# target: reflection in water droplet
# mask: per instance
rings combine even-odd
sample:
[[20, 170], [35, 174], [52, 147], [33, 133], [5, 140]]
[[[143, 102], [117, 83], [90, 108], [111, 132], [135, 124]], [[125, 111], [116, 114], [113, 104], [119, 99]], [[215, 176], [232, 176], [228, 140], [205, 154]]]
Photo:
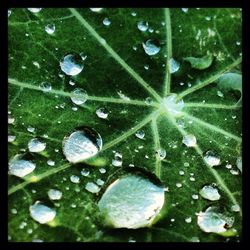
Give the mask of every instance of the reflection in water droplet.
[[180, 63], [175, 60], [174, 58], [170, 58], [169, 62], [170, 66], [169, 71], [171, 74], [177, 72], [178, 71], [180, 67]]
[[60, 65], [61, 69], [65, 74], [75, 76], [73, 75], [78, 75], [83, 69], [84, 67], [82, 59], [80, 55], [76, 54], [66, 54], [60, 61]]
[[192, 134], [188, 134], [184, 136], [182, 141], [183, 143], [184, 144], [188, 147], [195, 147], [197, 142], [196, 139], [196, 137]]
[[55, 165], [55, 161], [52, 160], [48, 160], [47, 163], [49, 166], [54, 166]]
[[41, 11], [43, 9], [41, 8], [27, 8], [29, 11], [33, 13], [37, 13]]
[[138, 29], [143, 32], [147, 31], [148, 27], [148, 22], [144, 21], [139, 21], [137, 24]]
[[122, 154], [117, 152], [115, 152], [114, 159], [112, 159], [112, 165], [118, 167], [122, 166]]
[[51, 200], [60, 200], [62, 197], [62, 192], [59, 190], [53, 189], [51, 189], [48, 191], [48, 195]]
[[88, 182], [85, 187], [86, 190], [92, 193], [98, 193], [100, 191], [100, 187], [94, 183], [92, 182]]
[[47, 82], [42, 82], [39, 86], [44, 92], [48, 92], [52, 90], [52, 88], [51, 83]]
[[135, 229], [149, 226], [153, 222], [155, 218], [159, 213], [164, 203], [164, 187], [153, 184], [148, 178], [142, 176], [136, 175], [127, 175], [123, 176], [112, 183], [106, 190], [102, 197], [98, 203], [98, 207], [105, 217], [106, 223], [116, 228], [130, 228]]
[[55, 25], [56, 24], [50, 23], [52, 24], [47, 24], [45, 27], [45, 31], [49, 34], [53, 34], [54, 33], [56, 28]]
[[23, 160], [19, 157], [21, 157], [21, 155], [16, 155], [11, 161], [10, 159], [9, 166], [9, 174], [14, 175], [19, 177], [23, 177], [29, 174], [35, 170], [36, 166], [33, 162], [27, 160]]
[[30, 126], [27, 128], [27, 131], [33, 133], [35, 130], [35, 128]]
[[37, 138], [35, 138], [31, 139], [28, 143], [28, 147], [30, 152], [43, 152], [41, 151], [45, 150], [46, 146], [46, 143], [41, 141]]
[[96, 114], [99, 118], [106, 119], [107, 119], [108, 115], [108, 112], [106, 108], [100, 108], [96, 110]]
[[161, 148], [156, 151], [156, 152], [159, 157], [160, 161], [161, 160], [165, 159], [166, 155], [167, 154], [165, 149]]
[[202, 197], [208, 200], [212, 201], [219, 200], [221, 196], [220, 195], [217, 188], [214, 187], [210, 185], [207, 185], [203, 187], [200, 191], [201, 192], [199, 192]]
[[171, 94], [163, 99], [163, 104], [166, 111], [171, 113], [172, 115], [176, 117], [181, 115], [181, 111], [184, 107], [184, 101], [182, 99], [178, 101], [177, 100], [177, 94]]
[[85, 176], [89, 176], [90, 172], [88, 169], [82, 169], [81, 174], [81, 175], [87, 177]]
[[216, 207], [209, 207], [205, 212], [201, 212], [197, 214], [197, 223], [201, 230], [208, 233], [212, 232], [213, 233], [222, 233], [227, 231], [227, 228], [232, 227], [233, 223], [234, 223], [234, 219], [233, 217], [229, 217], [219, 212], [219, 209]]
[[106, 169], [105, 168], [101, 168], [100, 167], [99, 172], [102, 174], [106, 173]]
[[150, 55], [154, 55], [158, 54], [161, 48], [160, 49], [160, 45], [158, 41], [153, 39], [151, 39], [147, 40], [144, 44], [143, 42], [142, 45], [146, 54], [152, 56]]
[[68, 161], [74, 163], [79, 162], [94, 156], [101, 150], [102, 146], [102, 139], [99, 133], [92, 129], [87, 127], [84, 127], [81, 131], [77, 131], [72, 133], [69, 137], [65, 137], [63, 141], [63, 152], [66, 157]]
[[85, 103], [87, 101], [88, 95], [86, 91], [84, 89], [80, 88], [77, 88], [73, 90], [72, 93], [73, 95], [71, 97], [72, 102], [77, 105], [81, 105]]
[[145, 135], [145, 134], [144, 130], [138, 130], [135, 134], [136, 137], [140, 139], [144, 139]]
[[104, 18], [103, 20], [103, 24], [106, 26], [108, 26], [112, 23], [111, 22], [108, 18]]
[[104, 185], [105, 182], [101, 179], [97, 179], [96, 183], [100, 186]]
[[43, 224], [47, 223], [51, 221], [55, 218], [56, 214], [56, 211], [44, 205], [39, 202], [34, 203], [36, 204], [30, 206], [29, 211], [30, 209], [30, 214], [33, 219], [41, 224]]
[[208, 151], [204, 154], [204, 160], [207, 164], [208, 165], [211, 167], [220, 165], [220, 158], [216, 152], [210, 150]]

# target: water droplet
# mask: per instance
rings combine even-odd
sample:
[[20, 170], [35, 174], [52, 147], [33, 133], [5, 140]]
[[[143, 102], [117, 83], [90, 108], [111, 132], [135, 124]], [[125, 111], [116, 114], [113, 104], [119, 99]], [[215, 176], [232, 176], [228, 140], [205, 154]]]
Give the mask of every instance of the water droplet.
[[30, 152], [43, 152], [41, 151], [45, 150], [46, 146], [46, 143], [41, 141], [37, 138], [35, 138], [31, 139], [28, 143], [28, 147]]
[[217, 166], [220, 164], [220, 158], [216, 152], [210, 150], [206, 152], [204, 156], [204, 160], [210, 167]]
[[27, 8], [29, 11], [33, 13], [37, 13], [41, 11], [43, 9], [41, 8]]
[[53, 189], [51, 189], [48, 191], [48, 195], [51, 200], [60, 200], [62, 197], [62, 192], [59, 190]]
[[138, 130], [135, 134], [136, 137], [140, 139], [144, 139], [145, 135], [145, 134], [144, 130]]
[[43, 224], [47, 223], [51, 221], [55, 218], [56, 214], [56, 211], [44, 205], [39, 202], [34, 203], [36, 204], [30, 206], [29, 211], [30, 209], [30, 214], [33, 219], [41, 224]]
[[234, 218], [232, 217], [228, 217], [218, 212], [219, 211], [217, 207], [208, 207], [205, 212], [201, 212], [197, 214], [197, 223], [201, 230], [208, 233], [212, 232], [213, 233], [222, 233], [227, 231], [227, 228], [232, 226], [234, 221]]
[[122, 154], [117, 152], [115, 152], [114, 157], [114, 159], [112, 159], [112, 165], [118, 167], [122, 166]]
[[189, 12], [188, 11], [188, 8], [181, 8], [181, 10], [185, 13]]
[[176, 187], [181, 188], [182, 186], [182, 184], [180, 183], [176, 183]]
[[81, 105], [85, 103], [87, 101], [88, 95], [86, 91], [84, 89], [80, 88], [77, 88], [73, 90], [72, 93], [73, 95], [71, 97], [72, 102], [77, 105]]
[[9, 113], [8, 118], [8, 124], [13, 124], [15, 120], [15, 118], [11, 115]]
[[89, 176], [90, 172], [88, 169], [82, 169], [81, 171], [81, 175], [87, 177], [85, 176]]
[[184, 107], [184, 101], [182, 99], [178, 101], [177, 100], [177, 94], [171, 94], [163, 99], [163, 104], [165, 109], [174, 116], [179, 116], [181, 115], [181, 111]]
[[99, 133], [92, 129], [87, 127], [83, 127], [82, 130], [77, 131], [72, 133], [69, 137], [65, 137], [63, 141], [63, 152], [66, 157], [68, 161], [74, 163], [79, 162], [94, 156], [101, 150], [102, 146], [102, 139]]
[[165, 149], [161, 148], [156, 151], [156, 152], [160, 160], [162, 160], [166, 158], [166, 154], [167, 154]]
[[96, 110], [96, 114], [99, 118], [106, 119], [107, 119], [108, 115], [108, 112], [106, 108], [100, 108]]
[[207, 185], [203, 187], [200, 191], [201, 192], [199, 192], [202, 197], [208, 200], [213, 201], [219, 200], [221, 196], [220, 195], [217, 188], [214, 187], [210, 185]]
[[10, 159], [9, 166], [9, 174], [14, 175], [19, 177], [23, 177], [29, 174], [35, 170], [36, 166], [33, 162], [26, 160], [21, 159], [21, 155], [16, 155], [11, 161]]
[[240, 206], [237, 204], [231, 206], [231, 211], [235, 212], [239, 212], [240, 210]]
[[86, 190], [92, 193], [98, 193], [100, 191], [100, 187], [94, 183], [92, 182], [88, 182], [85, 187]]
[[31, 133], [35, 132], [35, 128], [30, 126], [27, 128], [27, 131]]
[[101, 168], [100, 167], [99, 172], [102, 174], [106, 173], [106, 169], [105, 168]]
[[191, 217], [187, 217], [186, 219], [185, 217], [185, 222], [187, 223], [191, 223], [192, 222], [192, 218]]
[[121, 99], [128, 101], [130, 100], [130, 98], [123, 94], [121, 90], [119, 91], [117, 91], [117, 93]]
[[171, 74], [177, 72], [178, 71], [180, 67], [180, 63], [175, 60], [174, 58], [170, 58], [169, 63], [169, 70]]
[[101, 179], [97, 179], [96, 183], [100, 186], [104, 185], [105, 182]]
[[11, 213], [13, 214], [17, 214], [17, 209], [13, 208], [12, 210], [11, 208]]
[[97, 12], [98, 13], [102, 11], [104, 9], [102, 8], [91, 8], [89, 9], [93, 12]]
[[70, 75], [72, 76], [77, 75], [82, 71], [84, 67], [82, 59], [80, 55], [76, 54], [67, 54], [61, 59], [60, 64], [61, 69], [65, 74]]
[[15, 141], [16, 137], [15, 135], [8, 135], [8, 142], [14, 142]]
[[131, 14], [132, 16], [136, 16], [138, 14], [136, 12], [132, 12]]
[[103, 24], [106, 26], [108, 26], [112, 23], [111, 22], [108, 18], [104, 18], [103, 20]]
[[217, 97], [218, 96], [222, 98], [224, 97], [224, 94], [220, 91], [218, 89], [217, 93]]
[[147, 97], [145, 100], [145, 102], [147, 105], [151, 105], [153, 102], [152, 98], [151, 97]]
[[242, 157], [238, 157], [236, 161], [237, 168], [239, 169], [242, 174]]
[[210, 21], [211, 21], [211, 17], [210, 16], [206, 16], [205, 19], [205, 20]]
[[200, 242], [200, 239], [197, 237], [192, 237], [190, 240], [190, 242]]
[[182, 139], [183, 144], [184, 144], [188, 147], [195, 147], [197, 143], [196, 137], [192, 134], [188, 134], [184, 136], [183, 137], [183, 141]]
[[73, 183], [77, 183], [75, 184], [80, 183], [80, 178], [79, 177], [75, 175], [71, 175], [70, 177], [70, 181]]
[[200, 197], [196, 194], [193, 194], [192, 197], [195, 201], [196, 200]]
[[52, 24], [48, 24], [45, 26], [45, 30], [49, 35], [50, 33], [50, 35], [54, 33], [56, 28], [54, 23], [50, 23]]
[[144, 65], [144, 69], [147, 70], [149, 69], [149, 65]]
[[13, 11], [9, 9], [8, 12], [8, 17], [10, 17], [10, 16], [12, 12]]
[[39, 86], [44, 92], [48, 92], [52, 90], [52, 88], [51, 83], [47, 82], [42, 82]]
[[105, 215], [106, 221], [108, 224], [116, 228], [131, 228], [133, 229], [145, 227], [151, 225], [155, 218], [159, 213], [164, 203], [164, 197], [165, 195], [163, 187], [152, 182], [146, 177], [139, 175], [125, 175], [115, 181], [111, 184], [109, 186], [98, 203], [98, 206], [101, 212]]
[[186, 173], [184, 171], [180, 170], [179, 173], [179, 175], [184, 175]]
[[143, 32], [147, 31], [148, 27], [148, 22], [144, 21], [139, 21], [137, 24], [138, 29]]
[[150, 39], [148, 40], [144, 43], [142, 43], [142, 45], [146, 54], [152, 56], [152, 55], [156, 55], [158, 52], [159, 54], [160, 48], [161, 50], [159, 42], [157, 40], [153, 39]]
[[54, 166], [55, 165], [55, 161], [52, 160], [48, 160], [47, 163], [49, 166]]

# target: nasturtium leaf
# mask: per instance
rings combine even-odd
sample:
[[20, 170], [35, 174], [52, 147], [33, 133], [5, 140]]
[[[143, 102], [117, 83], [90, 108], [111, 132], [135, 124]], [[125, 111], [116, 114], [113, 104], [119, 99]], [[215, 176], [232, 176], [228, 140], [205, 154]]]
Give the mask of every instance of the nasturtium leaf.
[[[241, 161], [242, 121], [240, 105], [235, 105], [238, 100], [239, 81], [232, 80], [241, 75], [241, 9], [231, 8], [179, 8], [125, 9], [103, 7], [71, 9], [61, 8], [11, 8], [8, 12], [8, 75], [8, 149], [9, 165], [16, 156], [32, 155], [17, 159], [30, 161], [29, 170], [16, 174], [10, 167], [8, 178], [8, 240], [14, 242], [210, 242], [240, 241], [242, 213], [241, 186], [242, 172]], [[160, 202], [160, 214], [156, 221], [150, 207], [150, 226], [145, 222], [137, 224], [140, 229], [116, 228], [110, 229], [105, 223], [99, 202], [107, 190], [108, 184], [116, 181], [113, 177], [118, 170], [130, 167], [131, 177], [137, 169], [155, 174], [162, 184], [160, 191], [164, 190], [164, 205]], [[134, 206], [135, 210], [146, 204], [155, 208], [154, 201], [139, 188], [146, 186], [149, 194], [156, 188], [137, 178], [130, 178], [125, 189], [116, 189], [114, 204], [122, 204], [132, 210], [123, 194], [134, 196], [138, 206]], [[223, 223], [222, 234], [203, 231], [197, 223], [197, 215], [203, 213], [210, 207], [218, 207], [230, 219], [230, 227]], [[81, 143], [86, 136], [81, 132], [68, 144], [70, 151], [65, 154], [64, 141], [81, 128], [87, 128], [98, 133], [98, 137], [87, 137], [87, 143]], [[200, 190], [205, 186], [213, 186], [221, 197], [211, 200], [201, 197]], [[29, 150], [37, 138], [43, 145], [42, 150]], [[108, 204], [112, 217], [120, 209], [112, 211], [112, 204]], [[193, 58], [190, 62], [194, 67], [182, 60], [187, 57]], [[216, 159], [207, 153], [216, 152]], [[101, 145], [96, 141], [99, 137], [102, 141]], [[31, 213], [31, 208], [40, 208]], [[125, 216], [121, 220], [127, 225]]]

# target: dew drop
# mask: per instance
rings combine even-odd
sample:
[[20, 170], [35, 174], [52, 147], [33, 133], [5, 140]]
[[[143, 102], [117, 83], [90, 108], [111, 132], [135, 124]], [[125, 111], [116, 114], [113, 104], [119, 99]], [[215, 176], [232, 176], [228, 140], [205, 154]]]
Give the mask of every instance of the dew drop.
[[236, 161], [236, 165], [237, 167], [240, 171], [242, 174], [242, 157], [238, 157]]
[[96, 114], [99, 118], [103, 119], [107, 119], [108, 115], [108, 112], [106, 108], [100, 108], [96, 110]]
[[144, 65], [144, 69], [147, 70], [149, 69], [149, 65]]
[[41, 8], [27, 8], [29, 11], [33, 13], [37, 13], [41, 11], [43, 9]]
[[14, 142], [15, 141], [16, 137], [15, 135], [8, 135], [8, 142]]
[[60, 65], [61, 69], [65, 74], [75, 76], [73, 75], [78, 75], [83, 69], [84, 68], [83, 61], [80, 55], [76, 54], [66, 54], [60, 61]]
[[145, 100], [145, 102], [147, 105], [151, 105], [153, 102], [152, 98], [151, 97], [147, 97]]
[[54, 166], [55, 165], [55, 161], [52, 160], [48, 160], [47, 163], [49, 166]]
[[94, 183], [92, 182], [88, 182], [85, 187], [86, 190], [92, 193], [98, 193], [100, 191], [100, 187]]
[[102, 11], [104, 9], [102, 8], [90, 8], [91, 11], [94, 12], [98, 13]]
[[177, 72], [178, 71], [180, 67], [180, 63], [175, 60], [174, 58], [170, 58], [169, 62], [170, 66], [169, 70], [171, 74]]
[[104, 185], [105, 182], [101, 179], [97, 179], [96, 183], [100, 186]]
[[231, 211], [236, 212], [240, 212], [240, 206], [236, 204], [231, 206]]
[[46, 147], [46, 143], [41, 141], [38, 138], [35, 138], [31, 139], [28, 143], [28, 148], [30, 152], [40, 152], [44, 151]]
[[129, 228], [133, 229], [145, 227], [151, 225], [155, 218], [159, 213], [164, 203], [164, 187], [157, 185], [152, 182], [146, 177], [138, 175], [125, 175], [118, 179], [108, 186], [105, 192], [102, 196], [98, 203], [98, 206], [100, 210], [105, 216], [106, 223], [110, 225], [115, 228]]
[[51, 83], [47, 82], [42, 82], [39, 86], [43, 91], [44, 92], [48, 92], [52, 90], [52, 88]]
[[30, 209], [30, 214], [33, 219], [41, 224], [43, 224], [47, 223], [51, 221], [55, 218], [56, 214], [56, 211], [44, 205], [39, 202], [34, 203], [36, 204], [30, 206], [29, 211]]
[[45, 26], [45, 30], [49, 35], [50, 33], [50, 35], [54, 33], [56, 28], [54, 23], [50, 23], [52, 24], [48, 24]]
[[192, 197], [195, 201], [196, 200], [200, 197], [196, 194], [193, 194]]
[[111, 22], [108, 18], [104, 18], [103, 20], [103, 24], [106, 26], [108, 26], [112, 23]]
[[10, 17], [10, 16], [12, 12], [13, 11], [9, 9], [8, 12], [8, 17]]
[[148, 27], [148, 22], [144, 21], [139, 21], [137, 24], [138, 29], [143, 32], [147, 31]]
[[188, 134], [184, 136], [182, 142], [184, 144], [188, 147], [195, 147], [197, 143], [196, 137], [192, 134]]
[[222, 98], [224, 97], [224, 95], [219, 89], [217, 92], [217, 96], [218, 96]]
[[117, 91], [117, 93], [121, 99], [128, 101], [130, 100], [130, 98], [123, 94], [121, 90], [119, 91]]
[[83, 127], [82, 130], [76, 131], [72, 133], [69, 137], [65, 137], [63, 141], [63, 152], [69, 162], [76, 163], [84, 160], [94, 156], [101, 150], [103, 142], [101, 137], [99, 133], [92, 129], [87, 127]]
[[36, 166], [33, 162], [26, 160], [21, 159], [21, 155], [16, 155], [11, 161], [10, 159], [9, 166], [9, 174], [14, 175], [19, 177], [23, 177], [29, 174], [35, 170]]
[[181, 10], [185, 13], [189, 12], [188, 11], [188, 8], [181, 8]]
[[8, 118], [8, 124], [13, 124], [15, 120], [15, 118], [11, 115], [9, 113]]
[[181, 188], [182, 186], [182, 184], [180, 183], [176, 183], [176, 187]]
[[171, 94], [163, 99], [163, 104], [165, 109], [174, 116], [176, 117], [181, 115], [181, 111], [184, 107], [184, 101], [182, 99], [178, 101], [177, 100], [177, 94]]
[[88, 95], [86, 91], [84, 89], [80, 88], [77, 88], [73, 90], [72, 93], [71, 99], [73, 103], [77, 105], [81, 105], [85, 103], [87, 101]]
[[180, 170], [179, 173], [179, 175], [183, 176], [185, 173], [184, 171]]
[[48, 195], [51, 200], [60, 200], [62, 197], [62, 192], [59, 190], [55, 189], [51, 189], [48, 191]]
[[161, 148], [156, 151], [156, 152], [160, 160], [162, 160], [166, 158], [166, 154], [167, 154], [165, 149]]
[[112, 159], [112, 165], [116, 167], [118, 167], [122, 166], [122, 154], [117, 152], [115, 152], [114, 157], [114, 159]]
[[191, 217], [187, 217], [186, 219], [185, 217], [185, 222], [187, 223], [191, 223], [192, 222], [192, 218]]
[[154, 39], [150, 39], [148, 40], [144, 43], [142, 43], [143, 48], [146, 54], [150, 56], [158, 54], [161, 48], [160, 49], [160, 45], [158, 41]]
[[221, 196], [220, 195], [217, 188], [214, 187], [210, 185], [207, 185], [205, 186], [201, 189], [199, 193], [200, 193], [200, 194], [203, 198], [208, 200], [213, 201], [219, 200]]
[[216, 152], [210, 150], [206, 152], [204, 156], [204, 160], [207, 164], [208, 165], [211, 167], [220, 165], [220, 158]]
[[85, 53], [81, 52], [80, 55], [83, 61], [87, 59], [87, 55]]
[[105, 168], [101, 168], [100, 167], [99, 172], [102, 174], [106, 173], [106, 169]]
[[135, 134], [136, 137], [140, 139], [144, 139], [145, 135], [145, 134], [144, 130], [138, 130]]
[[75, 184], [80, 183], [80, 178], [79, 177], [75, 175], [71, 175], [70, 177], [70, 181], [73, 183], [77, 183]]
[[89, 176], [90, 172], [88, 169], [82, 169], [81, 171], [81, 175], [86, 177]]
[[35, 132], [35, 128], [30, 126], [27, 128], [27, 131], [31, 133]]

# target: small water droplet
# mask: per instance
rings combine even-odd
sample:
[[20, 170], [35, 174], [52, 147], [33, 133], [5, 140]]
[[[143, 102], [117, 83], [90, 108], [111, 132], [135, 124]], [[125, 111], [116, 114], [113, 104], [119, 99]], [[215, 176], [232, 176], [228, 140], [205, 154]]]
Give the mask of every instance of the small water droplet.
[[239, 175], [239, 171], [234, 169], [230, 169], [230, 173], [233, 175]]
[[55, 165], [55, 161], [52, 160], [48, 160], [47, 163], [49, 166], [54, 166]]
[[16, 137], [15, 135], [8, 135], [8, 142], [14, 142], [15, 141]]
[[161, 148], [156, 151], [156, 152], [160, 160], [161, 160], [165, 159], [167, 154], [165, 149]]
[[196, 200], [200, 197], [196, 194], [193, 194], [192, 197], [195, 201]]
[[77, 183], [75, 184], [80, 183], [80, 178], [79, 177], [75, 175], [71, 175], [70, 177], [70, 181], [73, 183]]
[[137, 24], [138, 29], [143, 32], [147, 31], [148, 27], [148, 22], [144, 21], [139, 21]]
[[188, 134], [184, 136], [183, 137], [183, 141], [182, 139], [183, 144], [184, 144], [188, 147], [195, 147], [197, 143], [196, 137], [192, 134]]
[[200, 194], [203, 198], [208, 200], [213, 201], [219, 200], [221, 196], [220, 195], [217, 188], [214, 187], [210, 185], [207, 185], [205, 186], [201, 189], [199, 193], [200, 193]]
[[100, 191], [100, 187], [94, 183], [92, 182], [88, 182], [85, 187], [86, 190], [92, 193], [98, 193]]
[[185, 173], [184, 171], [180, 170], [179, 173], [179, 175], [183, 176]]
[[99, 118], [106, 119], [107, 119], [108, 115], [108, 112], [106, 108], [100, 108], [96, 110], [96, 114]]
[[30, 126], [27, 128], [27, 131], [31, 133], [35, 132], [35, 128]]
[[76, 131], [72, 133], [69, 137], [65, 137], [63, 141], [63, 152], [66, 157], [68, 161], [74, 163], [79, 162], [94, 156], [101, 150], [103, 142], [101, 137], [99, 133], [92, 129], [87, 127], [83, 127], [82, 130]]
[[41, 141], [37, 138], [35, 138], [31, 139], [28, 143], [28, 148], [30, 152], [43, 152], [41, 151], [45, 150], [46, 146], [46, 143]]
[[144, 43], [142, 43], [143, 48], [146, 54], [150, 56], [158, 54], [161, 48], [160, 49], [160, 45], [158, 41], [154, 39], [150, 39], [148, 40]]
[[205, 19], [205, 20], [210, 21], [211, 21], [211, 17], [210, 16], [206, 16]]
[[107, 17], [103, 19], [103, 23], [105, 26], [109, 26], [111, 23], [111, 22]]
[[48, 191], [48, 195], [51, 200], [60, 200], [62, 197], [62, 192], [59, 190], [55, 189], [51, 189]]
[[15, 120], [15, 118], [11, 115], [9, 113], [8, 118], [8, 124], [13, 124]]
[[231, 211], [236, 212], [240, 212], [240, 206], [237, 204], [231, 206]]
[[80, 88], [77, 88], [73, 90], [72, 93], [71, 99], [73, 103], [77, 105], [81, 105], [85, 103], [86, 102], [88, 98], [88, 94], [87, 93], [84, 89]]
[[85, 176], [89, 176], [90, 172], [88, 169], [82, 169], [81, 171], [81, 175], [87, 177]]
[[99, 13], [104, 9], [102, 8], [91, 8], [89, 9], [93, 12]]
[[138, 130], [135, 134], [136, 137], [140, 139], [144, 139], [145, 135], [145, 134], [144, 130]]
[[180, 67], [180, 63], [175, 60], [174, 58], [170, 58], [169, 63], [169, 70], [171, 74], [172, 74], [178, 71]]
[[56, 27], [54, 23], [50, 23], [52, 24], [47, 24], [45, 27], [45, 31], [49, 34], [51, 35], [52, 34], [55, 32]]
[[222, 98], [224, 97], [224, 95], [219, 89], [217, 92], [217, 96], [218, 96]]
[[192, 218], [191, 217], [187, 217], [186, 219], [185, 217], [185, 222], [187, 223], [191, 223], [192, 222]]
[[27, 8], [29, 11], [33, 13], [37, 13], [41, 11], [43, 9], [41, 8]]
[[97, 179], [96, 183], [100, 186], [104, 185], [105, 182], [101, 179]]
[[101, 168], [100, 167], [99, 172], [102, 174], [106, 173], [106, 169], [105, 168]]
[[181, 188], [182, 186], [182, 184], [180, 183], [176, 183], [176, 187]]
[[73, 53], [75, 54], [68, 54], [63, 57], [60, 61], [60, 65], [61, 69], [65, 74], [73, 76], [76, 75], [78, 75], [83, 69], [84, 68], [83, 61], [80, 55]]
[[240, 43], [242, 42], [238, 41], [237, 40], [236, 45], [240, 46], [242, 44]]
[[149, 69], [149, 65], [144, 65], [144, 69], [147, 70]]
[[204, 160], [207, 164], [208, 165], [211, 167], [220, 165], [220, 158], [216, 152], [210, 150], [208, 151], [204, 154]]
[[200, 239], [199, 238], [195, 236], [196, 237], [192, 237], [190, 240], [190, 242], [200, 242]]
[[185, 13], [189, 12], [188, 11], [188, 8], [181, 8], [181, 10]]
[[30, 214], [33, 219], [41, 224], [43, 224], [47, 223], [51, 221], [55, 218], [56, 214], [56, 211], [44, 205], [39, 202], [34, 203], [36, 204], [30, 206], [29, 211], [30, 209]]
[[48, 92], [52, 90], [52, 86], [51, 83], [47, 82], [42, 82], [39, 86], [43, 91], [44, 92]]
[[132, 16], [136, 16], [138, 14], [136, 12], [132, 12], [131, 14]]
[[121, 90], [119, 91], [117, 91], [117, 93], [121, 99], [128, 101], [130, 100], [130, 98], [123, 94]]
[[114, 159], [112, 159], [112, 165], [118, 167], [122, 166], [122, 154], [118, 152], [115, 152], [114, 157]]

